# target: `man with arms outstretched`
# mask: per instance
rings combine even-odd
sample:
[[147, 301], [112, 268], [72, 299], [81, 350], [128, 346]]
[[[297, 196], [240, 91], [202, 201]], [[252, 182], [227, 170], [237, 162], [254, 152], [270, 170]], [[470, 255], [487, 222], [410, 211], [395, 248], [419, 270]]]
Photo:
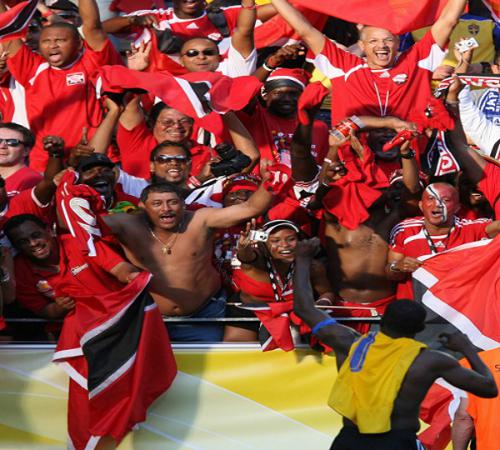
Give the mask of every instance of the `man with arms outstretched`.
[[416, 333], [424, 329], [425, 311], [417, 302], [402, 300], [389, 304], [381, 321], [380, 332], [371, 332], [360, 337], [356, 332], [339, 324], [326, 313], [316, 308], [309, 279], [310, 263], [318, 248], [316, 239], [299, 243], [296, 260], [294, 308], [297, 315], [309, 325], [316, 336], [335, 351], [339, 373], [328, 404], [343, 416], [344, 426], [332, 444], [331, 450], [388, 449], [411, 450], [424, 449], [416, 437], [419, 426], [418, 418], [420, 405], [433, 382], [440, 376], [453, 385], [482, 397], [492, 398], [499, 394], [492, 374], [478, 356], [474, 347], [464, 334], [442, 334], [442, 342], [450, 350], [462, 352], [469, 362], [472, 370], [463, 368], [453, 357], [441, 352], [428, 349], [425, 345], [413, 339]]

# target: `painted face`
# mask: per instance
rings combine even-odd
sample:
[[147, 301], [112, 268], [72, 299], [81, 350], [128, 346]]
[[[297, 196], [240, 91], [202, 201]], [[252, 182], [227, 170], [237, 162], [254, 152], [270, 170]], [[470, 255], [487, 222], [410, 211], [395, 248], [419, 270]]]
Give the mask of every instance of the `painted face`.
[[452, 186], [442, 183], [436, 183], [428, 186], [425, 190], [422, 196], [422, 200], [419, 202], [419, 206], [423, 213], [426, 222], [436, 226], [450, 226], [453, 222], [453, 216], [457, 211], [459, 207], [458, 193]]
[[203, 12], [205, 8], [206, 4], [204, 0], [174, 0], [173, 3], [175, 13], [179, 18], [183, 19], [196, 17], [200, 16]]
[[396, 57], [399, 46], [399, 39], [388, 30], [382, 28], [370, 27], [372, 26], [363, 28], [361, 35], [361, 39], [359, 42], [359, 46], [365, 53], [368, 66], [373, 69], [383, 69], [392, 66]]
[[0, 128], [0, 166], [5, 167], [9, 167], [16, 166], [23, 163], [27, 154], [27, 150], [24, 145], [22, 133], [17, 131], [4, 128]]
[[188, 140], [192, 134], [193, 126], [193, 119], [186, 115], [174, 109], [168, 108], [164, 108], [159, 114], [153, 128], [153, 135], [158, 142], [168, 141], [177, 142], [183, 142]]
[[181, 223], [184, 212], [184, 202], [176, 193], [170, 192], [151, 192], [144, 203], [140, 202], [140, 207], [145, 211], [154, 228], [158, 228], [166, 230], [171, 230], [178, 226]]
[[37, 262], [42, 262], [47, 260], [53, 254], [55, 247], [55, 241], [48, 228], [44, 228], [34, 222], [26, 221], [11, 231], [10, 239], [13, 246], [22, 254], [31, 260]]
[[221, 58], [217, 45], [209, 40], [205, 39], [192, 39], [185, 43], [181, 50], [180, 63], [190, 72], [212, 72], [216, 70], [220, 64]]
[[272, 258], [278, 260], [289, 262], [293, 261], [295, 257], [294, 252], [298, 242], [298, 236], [296, 232], [289, 228], [282, 228], [270, 234], [266, 244]]
[[52, 67], [63, 67], [75, 61], [79, 54], [82, 44], [73, 31], [67, 28], [57, 27], [49, 27], [41, 30], [39, 41], [39, 52], [47, 61]]
[[264, 100], [269, 111], [280, 117], [290, 117], [295, 115], [297, 111], [298, 100], [302, 92], [300, 89], [292, 87], [280, 87], [275, 89], [274, 89], [266, 94]]
[[113, 198], [116, 181], [115, 173], [112, 167], [98, 165], [84, 171], [80, 172], [80, 182], [89, 186], [96, 190], [101, 195], [107, 199], [108, 201]]
[[154, 175], [156, 181], [164, 181], [176, 184], [181, 184], [188, 178], [190, 169], [190, 162], [182, 148], [174, 147], [163, 147], [157, 154], [151, 164], [150, 170]]

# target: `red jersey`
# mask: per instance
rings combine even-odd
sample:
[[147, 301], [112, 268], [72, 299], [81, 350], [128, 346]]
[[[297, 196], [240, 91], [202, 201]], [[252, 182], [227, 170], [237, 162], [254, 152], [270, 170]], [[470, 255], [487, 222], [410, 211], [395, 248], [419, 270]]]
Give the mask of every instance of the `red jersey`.
[[35, 146], [30, 153], [30, 167], [41, 172], [44, 171], [48, 157], [42, 146], [42, 137], [49, 135], [58, 135], [64, 139], [66, 145], [65, 154], [80, 141], [83, 127], [87, 127], [90, 139], [104, 116], [94, 88], [90, 81], [90, 77], [96, 69], [103, 65], [110, 64], [123, 64], [120, 55], [108, 40], [102, 50], [98, 52], [93, 50], [86, 45], [81, 55], [74, 63], [64, 68], [52, 68], [45, 59], [24, 46], [12, 57], [8, 61], [9, 70], [16, 79], [26, 89], [26, 104], [30, 129], [34, 132], [37, 139]]
[[372, 115], [381, 117], [391, 115], [404, 119], [408, 117], [409, 113], [416, 110], [424, 111], [431, 93], [430, 85], [432, 72], [441, 62], [445, 53], [434, 40], [430, 31], [422, 39], [408, 50], [399, 55], [394, 65], [389, 68], [375, 70], [368, 67], [365, 60], [341, 49], [333, 42], [326, 39], [322, 52], [310, 60], [326, 76], [330, 79], [332, 86], [332, 125], [351, 115]]
[[100, 295], [110, 292], [114, 289], [119, 290], [123, 288], [123, 284], [110, 274], [110, 270], [120, 263], [126, 260], [101, 241], [95, 241], [97, 257], [84, 256], [78, 246], [73, 245], [74, 239], [71, 235], [63, 235], [58, 237], [60, 257], [59, 270], [47, 270], [39, 266], [33, 265], [31, 261], [22, 255], [17, 255], [14, 260], [15, 273], [23, 276], [16, 276], [16, 297], [22, 306], [36, 314], [45, 307], [57, 297], [61, 296], [80, 297], [85, 294], [85, 287], [91, 287], [91, 292]]
[[[391, 232], [390, 241], [389, 245], [391, 250], [409, 257], [417, 258], [435, 253], [439, 253], [445, 250], [456, 247], [463, 244], [480, 240], [488, 237], [485, 229], [492, 220], [488, 219], [469, 220], [456, 218], [453, 226], [448, 234], [440, 235], [430, 235], [425, 232], [423, 217], [416, 217], [404, 220], [396, 225]], [[398, 283], [397, 294], [398, 299], [406, 298], [413, 299], [412, 279], [411, 278], [405, 282]]]
[[22, 191], [32, 188], [43, 178], [41, 174], [28, 167], [23, 167], [5, 178], [5, 185], [8, 196], [12, 197], [18, 194]]
[[[131, 175], [145, 179], [149, 179], [151, 175], [150, 168], [150, 154], [152, 150], [158, 143], [153, 134], [143, 121], [131, 130], [128, 130], [119, 123], [117, 133], [117, 141], [120, 151], [122, 166], [123, 170]], [[202, 145], [193, 142], [194, 145], [190, 148], [191, 158], [192, 156], [190, 176], [195, 176], [199, 174], [204, 166], [215, 153], [212, 148]]]
[[494, 210], [496, 219], [500, 219], [500, 168], [495, 164], [491, 163], [487, 163], [484, 171], [484, 175], [481, 181], [479, 182], [478, 187], [484, 195]]
[[16, 215], [25, 214], [30, 214], [34, 215], [50, 225], [55, 222], [56, 218], [55, 209], [52, 203], [45, 204], [45, 205], [39, 202], [34, 193], [34, 188], [25, 190], [11, 198], [7, 207], [0, 215], [1, 224], [7, 220], [7, 219]]
[[25, 95], [25, 88], [19, 83], [8, 73], [6, 73], [0, 82], [0, 113], [2, 122], [13, 122], [29, 128], [26, 110]]
[[[299, 123], [297, 118], [290, 119], [282, 118], [270, 113], [262, 105], [258, 104], [251, 115], [239, 111], [238, 116], [254, 139], [260, 153], [261, 159], [266, 159], [287, 165], [291, 168], [291, 156], [290, 151], [292, 138]], [[313, 125], [313, 135], [312, 139], [311, 152], [316, 159], [317, 163], [321, 165], [325, 156], [328, 151], [328, 126], [323, 122], [316, 120]], [[260, 171], [258, 165], [254, 170], [255, 174], [259, 175]]]

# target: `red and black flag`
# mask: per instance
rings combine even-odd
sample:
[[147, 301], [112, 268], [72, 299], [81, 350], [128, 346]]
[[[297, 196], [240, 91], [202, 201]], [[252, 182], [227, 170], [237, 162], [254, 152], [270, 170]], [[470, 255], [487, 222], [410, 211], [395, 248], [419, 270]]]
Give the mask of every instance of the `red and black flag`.
[[0, 14], [0, 40], [5, 41], [24, 37], [28, 29], [28, 25], [30, 24], [31, 20], [37, 9], [38, 0], [27, 0], [29, 1], [22, 2], [14, 6], [5, 12]]
[[500, 267], [498, 263], [500, 256], [500, 235], [494, 239], [468, 243], [433, 256], [426, 260], [420, 268], [413, 273], [415, 299], [420, 301], [432, 311], [466, 334], [474, 345], [484, 350], [490, 349], [500, 346]]
[[217, 135], [222, 135], [223, 125], [220, 115], [232, 110], [237, 111], [243, 109], [259, 91], [262, 84], [257, 78], [250, 76], [231, 78], [216, 72], [207, 72], [191, 73], [177, 77], [167, 72], [153, 73], [135, 71], [119, 66], [104, 66], [99, 70], [96, 85], [98, 95], [113, 94], [120, 94], [127, 90], [134, 90], [138, 92], [150, 92], [170, 106], [193, 118], [203, 128]]

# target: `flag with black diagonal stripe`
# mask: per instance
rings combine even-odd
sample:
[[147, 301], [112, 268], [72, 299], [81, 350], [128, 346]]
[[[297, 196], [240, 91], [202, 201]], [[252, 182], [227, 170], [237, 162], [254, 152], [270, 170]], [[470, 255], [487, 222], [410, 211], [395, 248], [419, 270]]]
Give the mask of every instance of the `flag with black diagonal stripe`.
[[24, 37], [28, 29], [28, 25], [30, 24], [31, 20], [37, 9], [38, 0], [31, 0], [22, 2], [14, 6], [5, 12], [0, 14], [0, 40], [5, 41]]

